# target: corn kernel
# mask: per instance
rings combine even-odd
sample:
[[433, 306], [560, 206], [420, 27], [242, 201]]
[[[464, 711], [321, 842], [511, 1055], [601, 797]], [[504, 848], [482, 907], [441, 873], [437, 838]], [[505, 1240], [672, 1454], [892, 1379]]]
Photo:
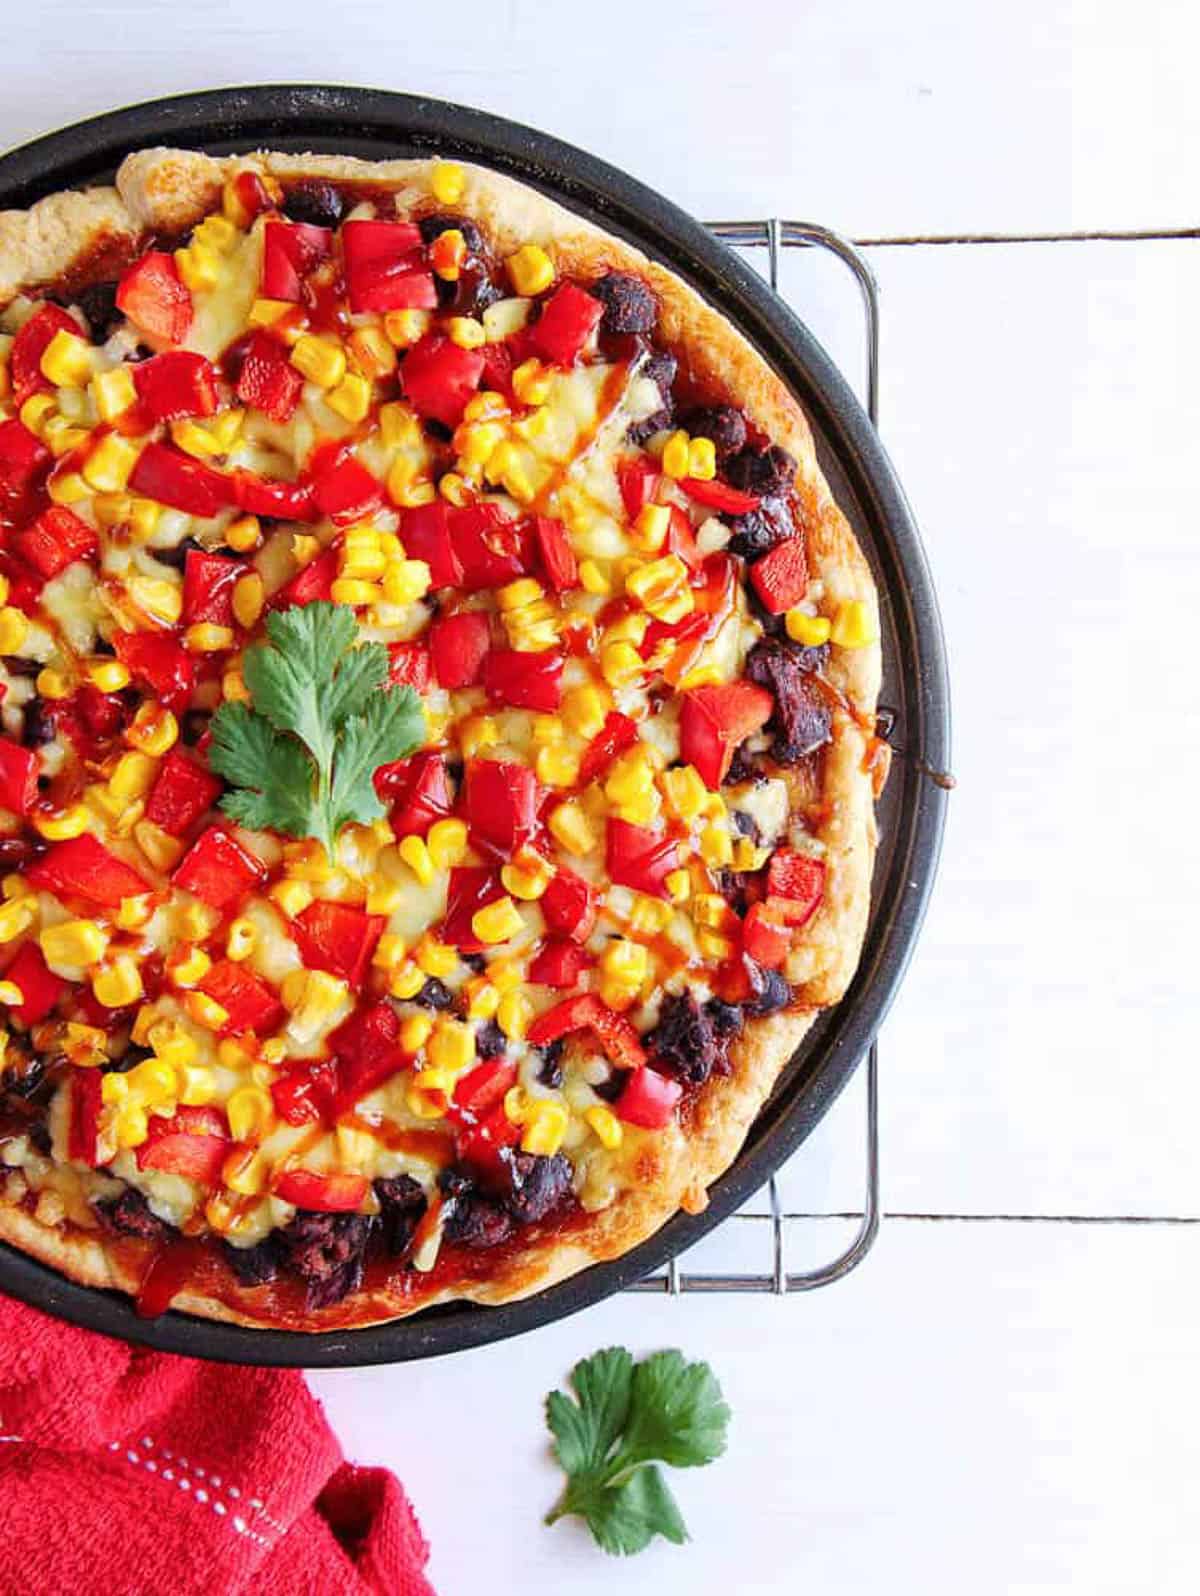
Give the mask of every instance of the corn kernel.
[[218, 440], [210, 429], [198, 421], [188, 418], [170, 422], [171, 440], [182, 450], [197, 459], [217, 458], [223, 451]]
[[471, 1019], [492, 1019], [497, 1011], [501, 994], [491, 981], [482, 976], [474, 978], [466, 984], [465, 991], [468, 999], [467, 1016]]
[[120, 757], [109, 779], [109, 791], [115, 799], [126, 802], [145, 796], [155, 781], [159, 762], [142, 751], [130, 751]]
[[184, 845], [177, 839], [172, 837], [153, 822], [140, 819], [133, 828], [133, 837], [144, 856], [154, 868], [164, 873], [172, 869], [182, 855]]
[[829, 640], [831, 632], [831, 621], [827, 616], [811, 615], [801, 609], [796, 608], [788, 611], [785, 617], [785, 624], [788, 636], [794, 641], [802, 645], [812, 647], [820, 646]]
[[432, 319], [429, 311], [412, 309], [402, 309], [387, 312], [384, 317], [384, 327], [386, 335], [396, 348], [408, 348], [428, 332]]
[[147, 1140], [149, 1128], [147, 1114], [138, 1104], [127, 1104], [118, 1111], [115, 1122], [115, 1138], [118, 1148], [129, 1149], [139, 1146]]
[[14, 940], [32, 925], [34, 914], [33, 910], [34, 902], [32, 898], [19, 898], [0, 905], [0, 944], [6, 944]]
[[449, 1093], [453, 1086], [453, 1077], [443, 1071], [423, 1070], [411, 1081], [406, 1094], [406, 1102], [409, 1109], [416, 1117], [423, 1119], [443, 1118], [448, 1105]]
[[181, 949], [168, 964], [168, 970], [173, 984], [181, 988], [194, 988], [210, 972], [212, 961], [208, 954], [200, 947], [193, 945], [185, 950]]
[[512, 375], [512, 384], [515, 397], [524, 405], [536, 407], [546, 404], [552, 390], [553, 372], [536, 359], [530, 359], [517, 366]]
[[[201, 653], [212, 653], [224, 651], [233, 647], [235, 636], [232, 628], [208, 622], [198, 622], [186, 628], [184, 635], [185, 646], [190, 652]], [[248, 579], [243, 577], [237, 585]]]
[[17, 984], [10, 980], [0, 980], [0, 1004], [12, 1007], [20, 1007], [25, 1001], [25, 994]]
[[472, 502], [473, 495], [470, 486], [460, 474], [453, 472], [444, 472], [438, 481], [438, 494], [454, 507], [463, 508]]
[[[322, 970], [302, 970], [290, 972], [282, 984], [281, 993], [285, 1004], [291, 1011], [289, 1033], [299, 1041], [311, 1041], [345, 1002], [349, 989], [346, 981]], [[294, 977], [302, 977], [298, 994]]]
[[253, 1148], [236, 1148], [227, 1155], [222, 1166], [221, 1179], [224, 1186], [230, 1191], [242, 1196], [258, 1196], [266, 1192], [270, 1171], [269, 1162], [262, 1153]]
[[612, 590], [611, 582], [595, 560], [585, 559], [579, 564], [579, 575], [581, 585], [585, 591], [597, 596], [608, 596]]
[[446, 161], [435, 161], [430, 171], [430, 186], [434, 196], [443, 205], [455, 205], [460, 201], [464, 193], [466, 182], [466, 173], [463, 167], [456, 162]]
[[371, 385], [367, 379], [356, 373], [348, 372], [337, 385], [326, 394], [326, 401], [331, 409], [353, 424], [362, 421], [369, 413], [371, 401]]
[[82, 464], [82, 474], [91, 487], [101, 493], [118, 493], [125, 489], [140, 452], [138, 448], [120, 435], [114, 433], [103, 437]]
[[187, 288], [194, 293], [213, 289], [219, 280], [219, 261], [215, 251], [201, 243], [194, 243], [190, 246], [174, 251], [174, 258], [179, 274]]
[[29, 621], [22, 611], [6, 604], [0, 610], [0, 654], [13, 655], [18, 653], [29, 632]]
[[474, 1031], [472, 1027], [456, 1020], [441, 1018], [437, 1023], [427, 1045], [426, 1051], [434, 1068], [447, 1071], [461, 1071], [471, 1063], [475, 1055]]
[[243, 917], [238, 917], [230, 923], [226, 935], [226, 957], [235, 962], [242, 962], [255, 950], [259, 940], [258, 931], [253, 922]]
[[235, 581], [232, 596], [232, 609], [239, 626], [248, 631], [253, 629], [261, 616], [265, 601], [265, 591], [262, 577], [256, 572], [250, 572]]
[[137, 396], [131, 371], [127, 366], [121, 365], [109, 371], [98, 373], [91, 380], [91, 391], [101, 421], [112, 422], [136, 402]]
[[100, 1028], [76, 1022], [68, 1022], [64, 1033], [63, 1050], [71, 1063], [81, 1067], [94, 1067], [106, 1061], [107, 1032]]
[[390, 916], [401, 906], [405, 898], [405, 889], [401, 881], [387, 878], [375, 873], [368, 881], [365, 908], [367, 914]]
[[224, 541], [229, 547], [239, 553], [251, 552], [257, 548], [261, 540], [261, 524], [255, 515], [248, 515], [237, 518], [225, 528]]
[[84, 919], [64, 922], [41, 930], [39, 941], [44, 958], [51, 966], [86, 967], [98, 962], [107, 948], [108, 934], [96, 921]]
[[430, 885], [436, 877], [436, 872], [425, 841], [417, 836], [407, 836], [398, 845], [399, 856], [412, 871], [421, 885]]
[[182, 612], [182, 591], [180, 586], [169, 581], [135, 575], [126, 579], [126, 591], [131, 601], [148, 615], [172, 627], [179, 622]]
[[424, 560], [391, 560], [384, 571], [382, 587], [384, 597], [389, 604], [403, 605], [417, 601], [429, 591], [431, 584], [431, 573], [429, 565]]
[[73, 681], [64, 671], [47, 667], [41, 670], [36, 679], [37, 692], [42, 697], [57, 701], [70, 697], [74, 689]]
[[494, 719], [489, 716], [472, 716], [459, 723], [457, 729], [459, 745], [464, 756], [470, 758], [485, 748], [499, 744], [499, 729]]
[[595, 1104], [585, 1110], [584, 1118], [605, 1149], [612, 1151], [618, 1149], [623, 1143], [623, 1127], [616, 1115], [605, 1104]]
[[456, 949], [439, 941], [427, 932], [421, 938], [413, 951], [413, 956], [419, 968], [427, 975], [442, 979], [454, 973], [460, 961]]
[[700, 930], [697, 936], [697, 943], [700, 951], [705, 959], [719, 963], [728, 960], [734, 953], [734, 943], [728, 938], [710, 930]]
[[348, 348], [355, 365], [366, 379], [382, 379], [395, 370], [397, 363], [395, 349], [382, 330], [375, 326], [365, 326], [355, 330], [348, 339]]
[[42, 837], [49, 841], [60, 841], [74, 839], [90, 829], [91, 819], [88, 809], [83, 803], [76, 803], [54, 814], [35, 813], [33, 817], [34, 827]]
[[290, 354], [291, 363], [307, 378], [320, 387], [327, 390], [334, 388], [341, 382], [346, 373], [346, 355], [340, 345], [328, 339], [305, 333], [298, 340]]
[[160, 1020], [149, 1027], [147, 1039], [156, 1056], [168, 1065], [178, 1068], [193, 1064], [198, 1056], [198, 1044], [182, 1027], [172, 1020]]
[[531, 1105], [521, 1142], [523, 1152], [546, 1156], [552, 1156], [558, 1152], [562, 1144], [568, 1126], [568, 1112], [564, 1105], [551, 1100], [540, 1100]]
[[518, 294], [531, 297], [542, 293], [551, 285], [555, 276], [554, 265], [548, 254], [537, 245], [529, 244], [523, 246], [507, 259], [506, 264], [509, 276]]
[[602, 646], [599, 658], [601, 672], [606, 682], [615, 687], [631, 683], [643, 674], [644, 663], [636, 647], [628, 642], [619, 641]]
[[702, 481], [712, 481], [716, 474], [716, 459], [715, 446], [712, 440], [706, 437], [698, 437], [690, 440], [688, 447], [688, 465], [687, 476]]
[[146, 542], [155, 530], [160, 513], [160, 506], [154, 501], [148, 498], [136, 497], [132, 500], [129, 521], [130, 532], [137, 541]]
[[513, 1124], [521, 1124], [528, 1118], [533, 1101], [521, 1085], [514, 1085], [504, 1094], [503, 1105], [506, 1118]]
[[214, 213], [206, 217], [193, 231], [193, 241], [197, 239], [221, 253], [227, 252], [236, 241], [238, 231], [231, 220], [220, 214]]
[[109, 965], [98, 970], [92, 977], [92, 991], [98, 1002], [109, 1008], [123, 1008], [140, 1000], [144, 992], [140, 971], [130, 955], [120, 955]]
[[106, 694], [120, 692], [129, 685], [131, 678], [128, 668], [117, 659], [105, 659], [91, 663], [87, 669], [88, 680], [102, 692]]
[[295, 305], [290, 301], [259, 298], [253, 301], [247, 316], [248, 325], [258, 327], [272, 326], [295, 311]]
[[569, 800], [558, 805], [549, 817], [548, 823], [550, 831], [565, 850], [575, 855], [584, 855], [592, 851], [597, 845], [597, 836], [585, 811], [577, 801]]
[[552, 878], [552, 868], [549, 863], [528, 849], [520, 858], [503, 865], [501, 872], [501, 881], [506, 890], [513, 898], [525, 901], [535, 901], [544, 894]]
[[658, 619], [668, 623], [678, 622], [693, 611], [694, 597], [688, 582], [688, 569], [680, 556], [670, 554], [630, 572], [626, 579], [626, 590], [647, 611]]
[[274, 1126], [276, 1119], [272, 1098], [266, 1090], [256, 1086], [243, 1086], [232, 1092], [226, 1104], [226, 1112], [233, 1139], [240, 1142], [261, 1141]]
[[444, 819], [434, 823], [427, 836], [426, 843], [430, 859], [438, 870], [447, 870], [460, 863], [466, 852], [468, 836], [466, 824], [458, 819]]
[[309, 534], [293, 533], [289, 544], [291, 556], [297, 567], [302, 568], [308, 565], [321, 552], [321, 546], [317, 538]]
[[661, 464], [665, 473], [675, 479], [681, 479], [689, 474], [690, 455], [690, 440], [686, 432], [680, 430], [673, 433], [664, 447]]
[[260, 1047], [260, 1055], [264, 1064], [269, 1067], [281, 1063], [286, 1056], [286, 1043], [280, 1038], [266, 1040]]
[[702, 831], [699, 841], [699, 852], [705, 863], [713, 867], [722, 868], [729, 866], [732, 862], [733, 853], [731, 837], [728, 828], [723, 825], [710, 824]]
[[691, 901], [691, 914], [697, 924], [718, 931], [726, 929], [736, 917], [734, 912], [724, 898], [719, 893], [697, 893]]
[[855, 649], [867, 646], [877, 640], [878, 634], [867, 602], [859, 599], [845, 600], [839, 605], [830, 629], [830, 640], [837, 646], [848, 649]]
[[664, 883], [672, 902], [679, 903], [686, 902], [690, 894], [691, 886], [690, 873], [685, 869], [678, 869], [667, 874], [664, 878]]
[[404, 938], [392, 932], [384, 932], [377, 944], [372, 960], [373, 966], [386, 970], [398, 965], [405, 959], [408, 949]]
[[53, 395], [46, 393], [36, 393], [25, 400], [19, 409], [19, 418], [24, 426], [38, 437], [42, 436], [47, 421], [57, 413], [57, 404]]
[[80, 472], [56, 470], [47, 481], [47, 492], [52, 502], [61, 505], [75, 504], [88, 497], [92, 491]]
[[425, 1045], [433, 1031], [433, 1023], [428, 1015], [419, 1014], [406, 1017], [401, 1023], [399, 1037], [401, 1049], [407, 1054], [416, 1054]]
[[641, 944], [617, 937], [609, 942], [601, 956], [600, 967], [603, 975], [612, 981], [637, 989], [649, 974], [649, 962], [647, 950]]
[[468, 350], [480, 348], [486, 341], [486, 335], [482, 322], [473, 317], [453, 316], [448, 319], [447, 330], [451, 341], [460, 347]]
[[92, 375], [92, 350], [90, 345], [80, 334], [61, 329], [54, 334], [41, 355], [40, 371], [55, 387], [83, 387]]
[[479, 940], [490, 945], [507, 941], [523, 928], [523, 921], [512, 899], [506, 895], [476, 912], [472, 917], [472, 932]]
[[421, 991], [427, 978], [423, 970], [415, 962], [409, 961], [400, 966], [391, 980], [389, 990], [391, 995], [402, 1000], [411, 1000]]
[[533, 1006], [526, 994], [519, 989], [505, 993], [500, 999], [496, 1015], [497, 1025], [510, 1040], [523, 1040], [533, 1015]]
[[669, 508], [662, 505], [647, 503], [639, 511], [632, 530], [631, 539], [636, 549], [644, 553], [657, 553], [664, 545], [669, 530], [671, 513]]
[[552, 787], [572, 787], [579, 778], [580, 757], [560, 744], [550, 744], [539, 749], [535, 763], [536, 776], [544, 785]]

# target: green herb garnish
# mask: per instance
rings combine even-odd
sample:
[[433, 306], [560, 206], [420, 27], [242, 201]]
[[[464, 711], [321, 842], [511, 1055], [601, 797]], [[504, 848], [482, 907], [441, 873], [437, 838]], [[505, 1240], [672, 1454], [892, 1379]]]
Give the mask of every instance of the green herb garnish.
[[339, 831], [349, 822], [369, 822], [387, 813], [372, 784], [375, 770], [420, 748], [426, 736], [421, 702], [411, 687], [386, 687], [390, 660], [385, 646], [375, 641], [356, 645], [359, 630], [352, 609], [319, 600], [270, 615], [266, 624], [268, 641], [246, 651], [242, 672], [253, 703], [226, 702], [212, 718], [209, 765], [234, 786], [221, 798], [221, 807], [241, 825], [320, 840], [332, 860]]
[[686, 1468], [705, 1465], [724, 1452], [730, 1412], [710, 1367], [704, 1362], [687, 1363], [679, 1351], [660, 1352], [635, 1363], [624, 1348], [609, 1348], [578, 1363], [569, 1375], [577, 1400], [562, 1391], [551, 1392], [546, 1403], [547, 1423], [555, 1438], [554, 1451], [569, 1480], [546, 1524], [573, 1513], [584, 1518], [598, 1544], [608, 1553], [629, 1555], [644, 1549], [656, 1534], [680, 1545], [689, 1537], [679, 1510], [657, 1463]]

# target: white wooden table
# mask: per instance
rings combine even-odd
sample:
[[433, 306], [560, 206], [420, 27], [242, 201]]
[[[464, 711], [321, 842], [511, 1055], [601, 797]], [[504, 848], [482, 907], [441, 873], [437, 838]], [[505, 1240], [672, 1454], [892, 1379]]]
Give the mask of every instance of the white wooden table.
[[[950, 0], [797, 5], [707, 0], [659, 11], [625, 0], [579, 8], [468, 1], [440, 9], [289, 0], [167, 9], [148, 0], [59, 0], [7, 30], [0, 144], [13, 144], [72, 117], [177, 90], [256, 80], [366, 82], [470, 102], [542, 126], [620, 164], [702, 216], [805, 216], [869, 241], [884, 295], [882, 429], [924, 528], [952, 650], [957, 776], [940, 885], [913, 970], [883, 1037], [884, 1231], [865, 1266], [836, 1288], [791, 1299], [622, 1297], [516, 1342], [425, 1365], [317, 1375], [316, 1384], [353, 1457], [390, 1462], [409, 1486], [433, 1545], [432, 1575], [445, 1596], [484, 1591], [820, 1592], [824, 1596], [1193, 1593], [1200, 1577], [1198, 1368], [1200, 1214], [1192, 1149], [1200, 1120], [1194, 923], [1200, 888], [1194, 647], [1200, 602], [1197, 366], [1200, 362], [1197, 17], [1193, 3], [1023, 0], [987, 9]], [[736, 1414], [728, 1458], [675, 1484], [695, 1542], [615, 1567], [570, 1526], [540, 1527], [557, 1485], [541, 1429], [540, 1400], [580, 1356], [616, 1340], [640, 1352], [668, 1344], [712, 1360]], [[784, 1175], [787, 1206], [830, 1213], [853, 1207], [861, 1189], [861, 1096], [853, 1087]], [[789, 264], [788, 294], [853, 376], [859, 357], [854, 304], [831, 266]], [[733, 1220], [709, 1246], [748, 1269], [747, 1222]], [[832, 1219], [803, 1248], [826, 1248], [840, 1231]]]

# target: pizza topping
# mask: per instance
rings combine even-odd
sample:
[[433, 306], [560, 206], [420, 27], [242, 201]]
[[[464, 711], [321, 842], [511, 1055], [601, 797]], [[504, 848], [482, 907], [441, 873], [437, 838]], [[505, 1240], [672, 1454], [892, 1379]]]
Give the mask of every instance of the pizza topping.
[[824, 864], [781, 780], [737, 785], [806, 759], [830, 739], [836, 702], [818, 682], [830, 652], [873, 634], [865, 605], [822, 613], [794, 500], [796, 462], [692, 387], [674, 426], [678, 355], [654, 342], [659, 304], [636, 274], [564, 277], [548, 248], [528, 243], [501, 263], [448, 180], [419, 219], [317, 179], [280, 187], [244, 169], [183, 250], [151, 250], [81, 305], [94, 346], [73, 311], [50, 304], [17, 313], [6, 361], [14, 398], [0, 402], [0, 806], [10, 818], [0, 849], [13, 894], [0, 909], [0, 961], [13, 1024], [45, 1062], [33, 1122], [59, 1166], [149, 1242], [176, 1226], [221, 1237], [243, 1283], [299, 1274], [314, 1309], [358, 1288], [369, 1257], [429, 1271], [444, 1249], [500, 1246], [526, 1225], [605, 1205], [633, 1178], [639, 1151], [723, 1063], [743, 1018], [785, 1005], [825, 894]]
[[125, 1187], [118, 1197], [97, 1202], [94, 1207], [102, 1222], [115, 1233], [158, 1242], [166, 1240], [173, 1231], [172, 1227], [152, 1212], [144, 1194], [133, 1187]]

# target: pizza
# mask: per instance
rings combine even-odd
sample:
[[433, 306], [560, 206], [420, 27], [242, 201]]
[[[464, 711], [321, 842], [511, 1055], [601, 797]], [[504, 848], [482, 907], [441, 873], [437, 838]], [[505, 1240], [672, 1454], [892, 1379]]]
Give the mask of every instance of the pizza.
[[0, 1161], [0, 1237], [80, 1282], [240, 1324], [326, 1331], [386, 1321], [440, 1302], [508, 1302], [635, 1246], [679, 1210], [699, 1213], [814, 1018], [845, 993], [864, 939], [886, 748], [874, 731], [881, 658], [876, 594], [867, 563], [822, 476], [801, 407], [748, 342], [674, 273], [530, 189], [479, 165], [154, 149], [128, 156], [110, 188], [58, 193], [0, 218]]

